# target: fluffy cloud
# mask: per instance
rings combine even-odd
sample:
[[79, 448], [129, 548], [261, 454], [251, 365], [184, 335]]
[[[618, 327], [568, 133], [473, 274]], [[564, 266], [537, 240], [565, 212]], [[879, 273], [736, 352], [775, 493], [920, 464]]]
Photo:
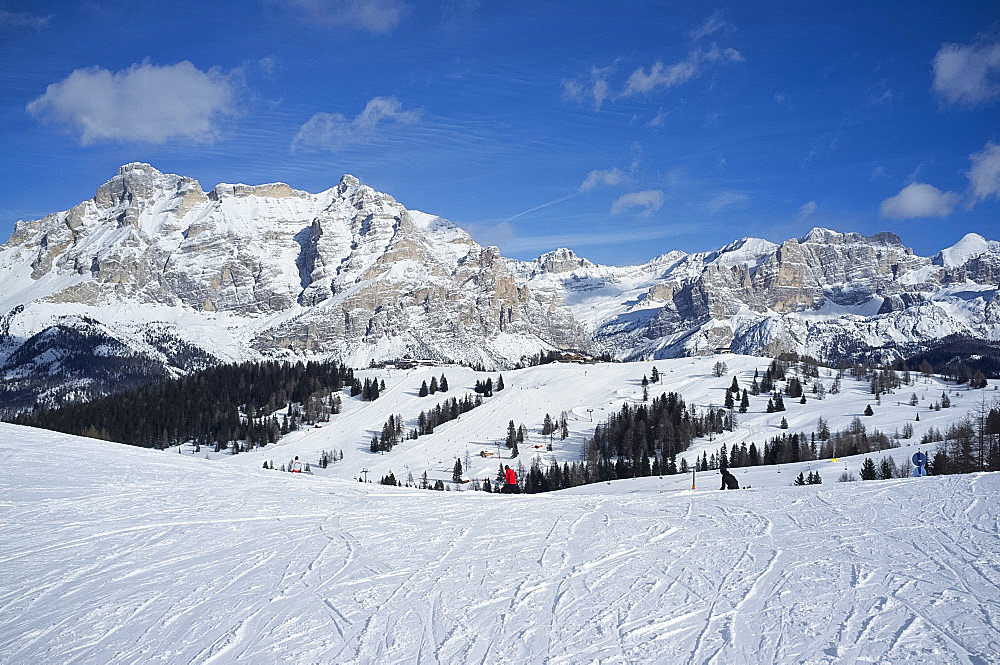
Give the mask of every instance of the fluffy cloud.
[[266, 4], [285, 6], [298, 13], [311, 22], [358, 29], [378, 34], [387, 33], [397, 26], [406, 7], [400, 0], [265, 0]]
[[960, 197], [955, 192], [943, 192], [931, 185], [923, 183], [911, 183], [905, 187], [896, 195], [885, 199], [880, 205], [880, 215], [887, 218], [902, 219], [934, 217], [944, 217], [950, 215]]
[[970, 192], [973, 202], [979, 202], [991, 197], [1000, 198], [1000, 146], [989, 141], [981, 151], [970, 155], [971, 167], [966, 174], [970, 184]]
[[221, 116], [233, 114], [237, 88], [234, 73], [226, 74], [215, 68], [203, 72], [188, 61], [161, 66], [144, 61], [117, 73], [98, 67], [74, 70], [66, 79], [48, 86], [45, 93], [27, 105], [26, 110], [39, 118], [65, 126], [79, 135], [79, 141], [85, 145], [100, 141], [161, 143], [175, 139], [185, 139], [202, 142], [211, 140], [218, 132], [217, 124]]
[[809, 201], [801, 206], [796, 216], [797, 219], [801, 221], [806, 219], [815, 213], [818, 207], [815, 201]]
[[612, 206], [610, 210], [610, 214], [615, 215], [621, 214], [635, 208], [642, 208], [641, 215], [649, 215], [661, 208], [665, 200], [664, 193], [660, 190], [646, 190], [637, 192], [628, 193], [620, 197]]
[[970, 105], [987, 102], [1000, 96], [1000, 42], [964, 45], [951, 43], [944, 44], [937, 53], [933, 62], [933, 90], [949, 103]]
[[587, 101], [593, 103], [595, 110], [600, 110], [603, 103], [610, 95], [608, 77], [613, 68], [609, 67], [602, 68], [591, 67], [590, 80], [586, 86], [577, 80], [562, 80], [563, 98], [580, 102]]
[[403, 110], [401, 102], [396, 97], [375, 97], [367, 103], [363, 111], [350, 121], [341, 114], [321, 112], [315, 114], [301, 126], [293, 141], [292, 148], [300, 148], [338, 151], [347, 146], [369, 139], [375, 135], [380, 124], [416, 124], [420, 119], [423, 111], [419, 109]]
[[690, 52], [685, 60], [671, 65], [666, 65], [661, 61], [656, 61], [647, 74], [645, 68], [640, 68], [634, 71], [628, 78], [623, 95], [627, 96], [642, 93], [647, 93], [659, 87], [669, 88], [685, 82], [697, 76], [707, 67], [715, 63], [738, 62], [743, 61], [743, 57], [737, 50], [730, 48], [721, 49], [713, 44], [711, 48], [707, 50], [698, 49]]
[[615, 186], [622, 184], [625, 181], [626, 173], [616, 167], [605, 170], [591, 170], [579, 188], [580, 193], [590, 191], [602, 185]]

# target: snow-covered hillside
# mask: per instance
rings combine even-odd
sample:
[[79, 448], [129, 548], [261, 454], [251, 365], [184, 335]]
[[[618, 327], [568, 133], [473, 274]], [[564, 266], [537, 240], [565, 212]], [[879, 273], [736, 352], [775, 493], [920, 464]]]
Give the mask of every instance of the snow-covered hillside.
[[[367, 479], [376, 481], [390, 472], [403, 483], [411, 473], [418, 480], [425, 471], [430, 479], [450, 482], [455, 461], [460, 458], [469, 479], [495, 478], [500, 463], [529, 467], [536, 455], [544, 469], [553, 459], [561, 463], [581, 460], [586, 440], [594, 435], [594, 427], [627, 404], [642, 403], [642, 379], [656, 367], [662, 382], [649, 386], [650, 397], [674, 391], [699, 410], [722, 406], [734, 375], [740, 388], [749, 388], [756, 369], [763, 376], [770, 361], [758, 357], [727, 354], [719, 356], [660, 360], [649, 362], [584, 364], [558, 363], [501, 372], [506, 388], [485, 400], [483, 405], [417, 439], [403, 441], [388, 454], [372, 454], [368, 448], [372, 437], [379, 435], [390, 415], [402, 415], [406, 430], [416, 427], [418, 415], [447, 399], [472, 394], [475, 383], [491, 377], [495, 383], [501, 373], [484, 373], [457, 366], [367, 370], [358, 374], [386, 382], [386, 392], [372, 403], [343, 395], [344, 411], [321, 426], [290, 433], [277, 444], [239, 455], [202, 452], [198, 454], [249, 468], [262, 467], [266, 459], [278, 468], [296, 456], [310, 463], [318, 476], [355, 480], [368, 468]], [[766, 413], [768, 395], [751, 396], [747, 414], [736, 413], [737, 428], [713, 438], [698, 438], [683, 456], [691, 463], [704, 452], [717, 453], [719, 446], [755, 442], [761, 450], [765, 441], [783, 433], [813, 432], [821, 416], [833, 431], [844, 430], [859, 416], [870, 434], [877, 429], [892, 437], [912, 426], [913, 437], [897, 440], [901, 447], [887, 451], [900, 465], [919, 448], [920, 438], [932, 427], [942, 431], [962, 419], [984, 399], [988, 405], [1000, 398], [999, 381], [991, 381], [984, 391], [913, 373], [914, 384], [883, 396], [878, 404], [865, 381], [843, 375], [840, 393], [830, 393], [838, 371], [823, 368], [818, 381], [828, 393], [821, 399], [806, 386], [806, 405], [785, 397], [785, 412]], [[772, 483], [789, 484], [792, 478], [778, 474], [773, 466], [739, 470], [754, 487]], [[564, 440], [539, 434], [546, 414], [556, 419], [564, 410], [568, 415], [569, 437]], [[514, 461], [504, 443], [509, 421], [525, 425], [529, 435]], [[418, 397], [420, 385], [445, 374], [450, 392]], [[845, 466], [802, 464], [802, 471], [821, 469], [826, 483], [837, 479]], [[322, 450], [343, 451], [344, 459], [324, 469], [316, 468]], [[946, 391], [953, 406], [936, 411], [932, 407]], [[713, 374], [715, 362], [726, 362], [728, 370], [721, 378]], [[849, 471], [857, 474], [862, 459], [852, 460]], [[875, 415], [862, 416], [869, 403]], [[789, 424], [788, 431], [779, 428], [783, 417]], [[193, 447], [185, 446], [182, 454], [193, 455]], [[916, 393], [918, 406], [908, 404]], [[480, 457], [482, 451], [494, 454], [490, 457]], [[684, 487], [682, 478], [673, 487]]]
[[836, 663], [855, 662], [1000, 663], [1000, 473], [724, 492], [707, 489], [665, 492], [670, 483], [654, 477], [551, 494], [518, 496], [410, 490], [270, 471], [0, 424], [0, 519], [4, 524], [0, 568], [0, 661], [7, 663], [297, 663], [478, 662], [503, 663]]

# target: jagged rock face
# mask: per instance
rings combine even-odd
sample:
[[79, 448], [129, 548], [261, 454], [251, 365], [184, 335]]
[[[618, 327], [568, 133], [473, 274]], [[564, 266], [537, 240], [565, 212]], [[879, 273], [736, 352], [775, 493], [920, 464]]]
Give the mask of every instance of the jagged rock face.
[[628, 267], [583, 266], [569, 270], [546, 270], [542, 258], [522, 269], [535, 290], [548, 290], [562, 295], [594, 338], [595, 350], [609, 352], [622, 360], [711, 352], [722, 346], [744, 353], [761, 354], [795, 351], [823, 358], [894, 357], [954, 333], [998, 340], [996, 284], [1000, 275], [1000, 244], [972, 234], [933, 258], [917, 256], [893, 234], [881, 233], [870, 237], [815, 228], [807, 236], [777, 245], [758, 239], [743, 239], [712, 253], [667, 255], [645, 265]]
[[[211, 350], [222, 358], [253, 354], [334, 355], [366, 363], [371, 358], [411, 355], [504, 366], [545, 348], [586, 349], [589, 341], [557, 293], [535, 293], [512, 273], [496, 248], [483, 248], [447, 220], [408, 210], [394, 199], [346, 175], [336, 187], [313, 195], [279, 183], [255, 186], [219, 184], [206, 195], [196, 180], [162, 173], [147, 164], [128, 164], [98, 190], [92, 200], [34, 222], [19, 222], [9, 242], [0, 251], [0, 289], [8, 293], [2, 314], [16, 304], [31, 306], [96, 307], [116, 303], [121, 307], [167, 308], [231, 323], [238, 320], [250, 331], [236, 335], [244, 348]], [[24, 337], [36, 333], [21, 313]]]

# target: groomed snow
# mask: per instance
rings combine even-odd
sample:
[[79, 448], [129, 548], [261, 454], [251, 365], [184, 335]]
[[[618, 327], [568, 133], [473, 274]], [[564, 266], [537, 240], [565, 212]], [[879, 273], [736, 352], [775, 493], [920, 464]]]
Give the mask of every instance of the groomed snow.
[[855, 662], [1000, 663], [1000, 473], [718, 492], [712, 484], [696, 491], [663, 492], [665, 481], [654, 477], [543, 495], [517, 496], [407, 490], [263, 470], [0, 424], [0, 517], [4, 525], [0, 570], [0, 661], [7, 663], [401, 663], [585, 663], [842, 663]]

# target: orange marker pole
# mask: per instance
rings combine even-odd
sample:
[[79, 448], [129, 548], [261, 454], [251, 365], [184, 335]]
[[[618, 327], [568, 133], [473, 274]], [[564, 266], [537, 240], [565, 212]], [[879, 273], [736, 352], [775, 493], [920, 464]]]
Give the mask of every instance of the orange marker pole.
[[696, 470], [692, 469], [692, 490], [696, 490], [695, 477]]

